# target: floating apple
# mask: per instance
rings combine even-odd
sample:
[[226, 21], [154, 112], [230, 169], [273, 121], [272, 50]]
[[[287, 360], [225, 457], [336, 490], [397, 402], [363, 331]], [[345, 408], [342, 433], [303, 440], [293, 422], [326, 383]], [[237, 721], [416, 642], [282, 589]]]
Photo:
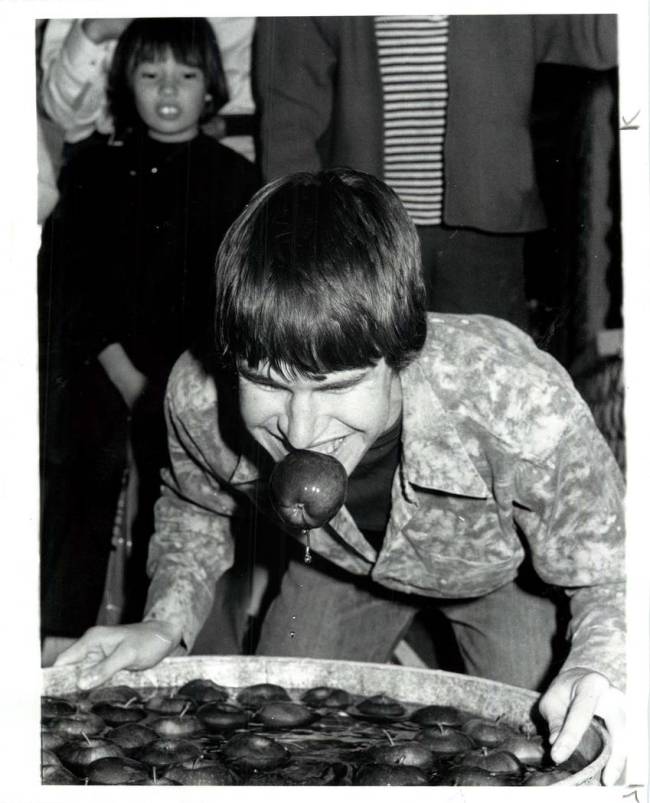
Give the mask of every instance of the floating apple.
[[78, 774], [83, 772], [85, 768], [98, 759], [110, 757], [123, 757], [123, 752], [119, 746], [105, 739], [97, 738], [87, 738], [75, 742], [69, 743], [58, 750], [57, 754], [67, 768]]
[[256, 708], [267, 702], [276, 701], [289, 701], [290, 697], [288, 693], [283, 687], [276, 684], [268, 683], [258, 683], [242, 688], [237, 695], [237, 701], [243, 706], [252, 708]]
[[72, 773], [61, 766], [47, 765], [41, 769], [41, 777], [43, 785], [81, 785], [83, 782]]
[[168, 715], [186, 713], [194, 708], [194, 702], [191, 698], [178, 695], [156, 695], [145, 702], [147, 710], [153, 713]]
[[218, 702], [222, 702], [228, 700], [228, 690], [224, 687], [219, 685], [208, 679], [197, 678], [187, 682], [178, 691], [178, 695], [192, 699], [197, 703]]
[[512, 735], [512, 731], [497, 721], [490, 720], [479, 717], [473, 717], [462, 724], [461, 730], [481, 745], [489, 747], [499, 745], [508, 737]]
[[374, 719], [385, 720], [390, 720], [402, 718], [405, 714], [405, 710], [403, 706], [393, 698], [382, 693], [367, 698], [358, 703], [356, 706], [357, 711], [363, 715]]
[[157, 733], [149, 727], [136, 723], [126, 723], [110, 730], [105, 736], [126, 751], [134, 750], [156, 741], [159, 737]]
[[452, 706], [447, 705], [433, 704], [416, 710], [411, 715], [411, 720], [423, 726], [429, 727], [435, 725], [459, 726], [472, 717], [471, 715]]
[[249, 712], [239, 706], [225, 702], [209, 702], [198, 708], [197, 715], [209, 731], [227, 731], [246, 726], [250, 718]]
[[428, 781], [427, 775], [418, 767], [410, 766], [394, 766], [369, 764], [360, 768], [353, 781], [353, 785], [360, 786], [418, 786], [427, 785]]
[[436, 727], [424, 728], [416, 738], [421, 743], [427, 748], [437, 754], [450, 755], [473, 749], [475, 745], [471, 738], [465, 734], [449, 726], [440, 725]]
[[492, 750], [484, 747], [477, 750], [470, 751], [464, 754], [460, 762], [461, 766], [476, 768], [484, 770], [493, 773], [515, 773], [523, 771], [522, 763], [511, 753], [500, 749]]
[[339, 709], [344, 708], [351, 704], [351, 698], [349, 693], [345, 690], [333, 687], [321, 686], [310, 689], [303, 694], [302, 701], [309, 706]]
[[56, 750], [68, 741], [69, 737], [64, 732], [58, 731], [52, 731], [46, 727], [41, 728], [41, 745], [43, 749], [52, 750]]
[[181, 714], [177, 716], [165, 716], [154, 719], [148, 722], [148, 726], [157, 733], [160, 737], [185, 737], [194, 736], [204, 730], [203, 722], [196, 716], [192, 714], [183, 715]]
[[270, 478], [270, 488], [272, 504], [282, 521], [292, 527], [305, 530], [323, 526], [335, 515], [345, 502], [347, 490], [347, 474], [342, 464], [333, 456], [307, 450], [296, 450], [277, 463], [274, 468]]
[[144, 709], [139, 705], [127, 703], [117, 703], [99, 702], [92, 706], [91, 713], [95, 714], [103, 719], [106, 724], [110, 726], [117, 726], [131, 722], [136, 722], [143, 719], [146, 715]]
[[434, 761], [433, 753], [422, 744], [411, 742], [410, 743], [400, 744], [386, 745], [376, 748], [372, 752], [372, 762], [376, 764], [392, 766], [402, 766], [417, 767], [424, 770], [432, 768]]
[[546, 756], [546, 750], [541, 736], [528, 736], [524, 734], [516, 734], [509, 737], [503, 742], [499, 744], [499, 749], [512, 753], [524, 764], [537, 767], [544, 763]]
[[181, 738], [161, 738], [134, 751], [133, 757], [149, 766], [157, 768], [165, 768], [173, 764], [179, 764], [200, 757], [202, 752], [198, 746], [189, 740]]
[[49, 727], [53, 731], [63, 733], [69, 736], [94, 736], [100, 733], [105, 728], [105, 724], [101, 717], [91, 713], [78, 712], [70, 715], [52, 720], [48, 723]]
[[181, 785], [188, 785], [195, 786], [206, 785], [221, 786], [239, 784], [239, 778], [221, 762], [215, 759], [201, 758], [196, 760], [187, 762], [173, 767], [166, 772], [165, 777], [176, 782]]
[[69, 716], [75, 713], [75, 706], [66, 701], [55, 697], [41, 697], [41, 716], [42, 720], [54, 719]]
[[41, 767], [50, 766], [62, 766], [61, 760], [58, 757], [52, 750], [41, 748]]
[[90, 691], [87, 696], [87, 701], [92, 704], [99, 703], [125, 704], [139, 701], [140, 697], [139, 693], [133, 688], [125, 685], [119, 685], [115, 686], [107, 686], [99, 687]]
[[276, 701], [264, 704], [257, 713], [256, 719], [268, 728], [275, 729], [281, 729], [295, 727], [303, 727], [308, 725], [314, 721], [318, 716], [306, 706], [290, 701]]
[[105, 757], [98, 759], [90, 764], [86, 771], [86, 776], [91, 784], [98, 785], [121, 785], [140, 784], [146, 781], [149, 775], [147, 767], [142, 763], [126, 757]]
[[225, 758], [236, 766], [245, 769], [271, 769], [276, 768], [288, 762], [290, 755], [289, 751], [281, 744], [273, 739], [260, 734], [248, 733], [240, 733], [230, 738], [225, 744], [222, 751]]

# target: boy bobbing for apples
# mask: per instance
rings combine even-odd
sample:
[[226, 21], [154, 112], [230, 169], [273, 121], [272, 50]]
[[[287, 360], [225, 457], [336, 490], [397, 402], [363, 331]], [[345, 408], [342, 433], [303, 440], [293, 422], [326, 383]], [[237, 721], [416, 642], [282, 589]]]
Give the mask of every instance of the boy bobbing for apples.
[[[230, 229], [220, 249], [216, 265], [215, 370], [184, 354], [173, 370], [165, 400], [172, 471], [165, 475], [149, 557], [151, 580], [144, 623], [90, 631], [58, 660], [60, 664], [81, 664], [80, 685], [87, 688], [105, 681], [119, 668], [147, 668], [169, 654], [189, 649], [209, 610], [214, 582], [233, 562], [231, 522], [251, 502], [263, 516], [272, 515], [266, 490], [272, 466], [294, 450], [307, 449], [336, 457], [350, 477], [347, 503], [325, 526], [310, 531], [313, 564], [292, 560], [265, 620], [257, 651], [262, 654], [386, 661], [418, 609], [433, 604], [449, 619], [469, 673], [545, 691], [540, 709], [548, 721], [555, 761], [569, 757], [595, 713], [606, 719], [614, 747], [603, 780], [614, 783], [623, 767], [624, 596], [622, 479], [616, 463], [564, 370], [518, 329], [496, 318], [426, 314], [416, 232], [397, 197], [378, 180], [349, 169], [285, 177], [265, 187]], [[526, 587], [521, 569], [529, 562], [545, 587], [562, 587], [571, 602], [570, 650], [548, 686], [557, 616], [553, 598]]]

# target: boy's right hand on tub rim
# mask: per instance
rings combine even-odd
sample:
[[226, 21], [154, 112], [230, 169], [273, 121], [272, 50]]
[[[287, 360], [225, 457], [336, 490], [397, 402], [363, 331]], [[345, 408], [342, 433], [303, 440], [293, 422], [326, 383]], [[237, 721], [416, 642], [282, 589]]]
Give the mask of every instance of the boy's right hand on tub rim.
[[172, 652], [179, 645], [181, 637], [169, 623], [151, 620], [139, 623], [111, 627], [99, 626], [90, 628], [80, 639], [59, 655], [54, 666], [73, 665], [79, 667], [78, 687], [83, 690], [94, 688], [110, 680], [116, 672], [124, 669], [137, 670], [149, 668], [155, 665]]

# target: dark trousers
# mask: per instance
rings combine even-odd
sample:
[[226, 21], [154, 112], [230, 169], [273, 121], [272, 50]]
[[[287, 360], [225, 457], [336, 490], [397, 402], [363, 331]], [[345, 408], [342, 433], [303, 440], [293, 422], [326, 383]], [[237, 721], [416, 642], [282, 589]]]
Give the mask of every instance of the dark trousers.
[[418, 226], [427, 296], [428, 309], [435, 312], [466, 314], [488, 314], [505, 319], [525, 330], [528, 330], [528, 314], [526, 305], [524, 261], [524, 235], [484, 233], [469, 229], [440, 226]]

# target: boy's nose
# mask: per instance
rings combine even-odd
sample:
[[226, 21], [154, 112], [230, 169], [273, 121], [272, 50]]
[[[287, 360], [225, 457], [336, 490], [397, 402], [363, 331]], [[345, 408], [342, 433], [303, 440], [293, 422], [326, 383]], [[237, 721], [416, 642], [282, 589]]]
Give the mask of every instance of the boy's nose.
[[294, 449], [303, 449], [308, 448], [314, 443], [320, 424], [317, 406], [311, 394], [296, 394], [289, 401], [280, 428], [284, 437]]

